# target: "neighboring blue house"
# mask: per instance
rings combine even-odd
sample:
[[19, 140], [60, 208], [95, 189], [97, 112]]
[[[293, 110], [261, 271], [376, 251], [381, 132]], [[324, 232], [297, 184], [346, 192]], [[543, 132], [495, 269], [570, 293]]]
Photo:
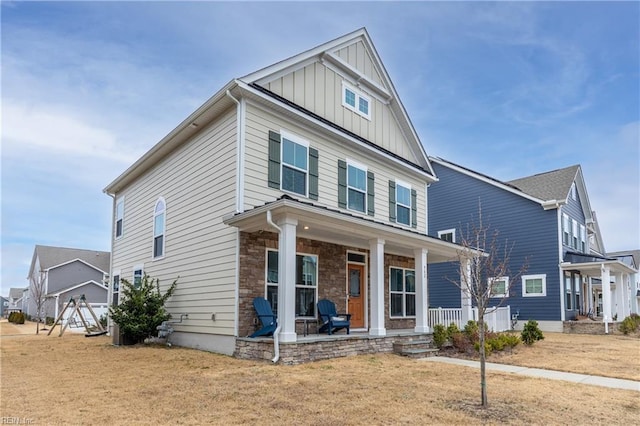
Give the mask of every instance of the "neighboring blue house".
[[[604, 321], [621, 320], [631, 312], [638, 270], [614, 257], [606, 257], [595, 215], [591, 208], [581, 168], [577, 165], [507, 182], [498, 180], [439, 158], [429, 158], [440, 181], [429, 186], [429, 234], [458, 243], [465, 237], [467, 224], [477, 221], [480, 208], [484, 224], [499, 232], [498, 243], [511, 247], [510, 268], [512, 274], [516, 274], [524, 263], [528, 265], [525, 273], [512, 283], [506, 276], [503, 281], [508, 297], [503, 303], [510, 305], [512, 314], [518, 311], [520, 320], [536, 319], [544, 331], [562, 331], [562, 322], [592, 311]], [[463, 304], [460, 290], [447, 279], [458, 279], [461, 271], [457, 263], [429, 265], [429, 308], [460, 308]], [[501, 295], [493, 299], [493, 306], [503, 300]]]
[[7, 313], [9, 306], [9, 298], [7, 297], [0, 296], [0, 318], [4, 318], [7, 314]]

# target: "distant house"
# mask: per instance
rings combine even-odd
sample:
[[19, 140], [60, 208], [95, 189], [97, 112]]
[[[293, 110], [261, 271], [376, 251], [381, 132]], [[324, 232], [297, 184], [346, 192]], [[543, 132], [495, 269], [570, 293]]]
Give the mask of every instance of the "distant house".
[[99, 306], [104, 306], [107, 302], [108, 290], [107, 286], [110, 257], [110, 252], [81, 249], [36, 245], [33, 254], [28, 276], [29, 283], [28, 294], [25, 298], [24, 312], [32, 316], [36, 315], [36, 300], [33, 287], [35, 283], [42, 282], [44, 286], [43, 294], [45, 299], [43, 306], [44, 310], [41, 317], [51, 317], [56, 318], [71, 297], [84, 295], [88, 303]]
[[[248, 339], [259, 324], [251, 302], [257, 297], [266, 299], [277, 316], [281, 358], [290, 363], [357, 353], [391, 351], [392, 344], [428, 333], [426, 265], [453, 258], [459, 246], [427, 235], [427, 186], [437, 180], [427, 155], [366, 30], [361, 29], [228, 83], [105, 189], [113, 198], [112, 283], [110, 301], [120, 301], [119, 280], [123, 276], [134, 282], [147, 273], [167, 285], [179, 276], [177, 291], [166, 305], [176, 319], [183, 313], [189, 316], [174, 326], [174, 343], [242, 357], [263, 357], [276, 351], [272, 339]], [[338, 312], [351, 313], [351, 336], [317, 336], [317, 302], [326, 298], [336, 303]], [[315, 333], [313, 342], [305, 334]]]
[[[611, 252], [607, 253], [607, 257], [617, 259], [637, 270], [640, 270], [640, 248], [635, 250]], [[631, 282], [630, 288], [631, 310], [632, 313], [640, 314], [640, 274], [635, 274], [635, 282]]]
[[[606, 255], [595, 214], [591, 209], [581, 167], [577, 165], [506, 182], [501, 181], [440, 158], [430, 158], [439, 181], [429, 187], [429, 229], [432, 234], [453, 242], [459, 242], [468, 223], [477, 219], [481, 207], [483, 222], [499, 232], [499, 242], [513, 247], [510, 262], [512, 272], [517, 272], [523, 264], [528, 263], [528, 269], [517, 282], [509, 282], [505, 276], [502, 294], [509, 294], [506, 302], [513, 313], [518, 312], [521, 320], [536, 319], [543, 330], [562, 331], [563, 321], [575, 319], [579, 314], [587, 314], [591, 311], [604, 321], [621, 320], [631, 312], [631, 286], [637, 279], [637, 266]], [[447, 281], [447, 276], [456, 276], [459, 266], [451, 264], [435, 265], [429, 269], [429, 303], [431, 307], [461, 307], [463, 296], [457, 287]], [[495, 294], [494, 305], [501, 299], [502, 295]]]
[[9, 298], [7, 297], [0, 296], [0, 318], [4, 318], [7, 314], [9, 306]]
[[6, 312], [21, 312], [23, 305], [23, 298], [24, 288], [10, 288], [9, 297], [8, 296], [9, 301], [9, 305]]

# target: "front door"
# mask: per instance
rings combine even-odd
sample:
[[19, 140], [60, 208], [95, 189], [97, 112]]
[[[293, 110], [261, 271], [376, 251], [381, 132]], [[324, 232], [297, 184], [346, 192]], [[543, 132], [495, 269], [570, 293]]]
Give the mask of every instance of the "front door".
[[351, 328], [363, 328], [365, 325], [364, 316], [365, 304], [365, 296], [364, 292], [365, 284], [365, 270], [364, 265], [348, 263], [348, 311], [351, 315]]

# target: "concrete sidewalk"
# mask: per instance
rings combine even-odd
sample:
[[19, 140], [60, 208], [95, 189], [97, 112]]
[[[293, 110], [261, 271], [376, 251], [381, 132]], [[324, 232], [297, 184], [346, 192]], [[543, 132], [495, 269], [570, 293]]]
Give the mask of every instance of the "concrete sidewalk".
[[[588, 375], [558, 371], [503, 364], [491, 363], [487, 362], [485, 365], [487, 370], [524, 375], [534, 377], [557, 380], [562, 380], [576, 383], [593, 385], [626, 390], [631, 390], [640, 392], [640, 382], [630, 380]], [[479, 361], [475, 361], [448, 357], [435, 356], [421, 359], [421, 361], [445, 363], [476, 368], [480, 367]]]

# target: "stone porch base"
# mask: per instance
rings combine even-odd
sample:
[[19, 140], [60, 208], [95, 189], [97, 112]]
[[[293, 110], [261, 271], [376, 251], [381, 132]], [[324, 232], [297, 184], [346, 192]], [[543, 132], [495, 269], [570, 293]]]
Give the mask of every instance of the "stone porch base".
[[[563, 324], [563, 333], [572, 334], [584, 334], [605, 335], [605, 324], [600, 320], [596, 321], [588, 320], [583, 320], [579, 321], [565, 321]], [[618, 323], [610, 322], [608, 324], [608, 334], [621, 334], [618, 328]]]
[[[393, 343], [405, 343], [419, 340], [432, 342], [432, 335], [410, 331], [388, 330], [388, 336], [371, 336], [365, 333], [359, 333], [332, 335], [316, 335], [304, 337], [299, 337], [296, 343], [280, 343], [280, 364], [292, 365], [321, 360], [356, 355], [394, 352]], [[270, 360], [274, 357], [274, 351], [273, 338], [237, 338], [234, 356], [241, 359]]]

